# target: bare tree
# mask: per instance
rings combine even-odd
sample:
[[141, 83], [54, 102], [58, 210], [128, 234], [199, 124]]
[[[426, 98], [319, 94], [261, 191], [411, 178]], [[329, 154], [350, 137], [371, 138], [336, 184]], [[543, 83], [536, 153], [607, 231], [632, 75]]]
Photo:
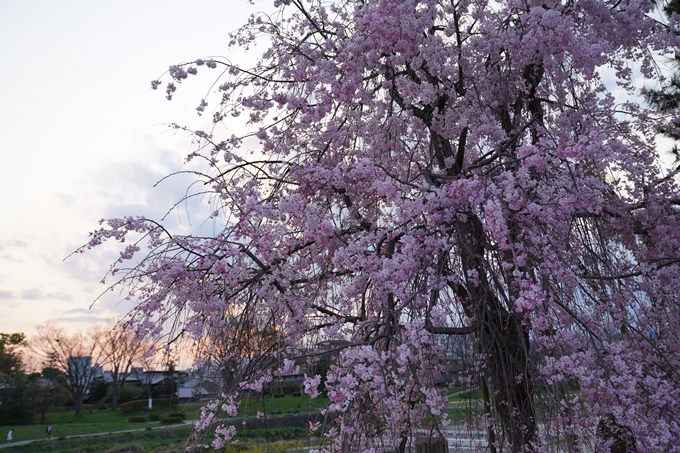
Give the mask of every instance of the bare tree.
[[214, 366], [221, 376], [222, 392], [229, 392], [238, 391], [240, 382], [257, 376], [263, 367], [270, 366], [280, 361], [282, 357], [295, 356], [293, 352], [288, 351], [281, 339], [281, 333], [276, 328], [275, 316], [269, 314], [262, 316], [257, 316], [245, 307], [231, 307], [221, 315], [223, 325], [229, 325], [232, 330], [227, 334], [216, 332], [210, 332], [196, 348], [197, 355], [205, 358]]
[[131, 369], [130, 374], [136, 378], [140, 385], [143, 388], [148, 399], [152, 398], [153, 382], [153, 370], [158, 358], [157, 350], [152, 345], [150, 342], [145, 342], [141, 348], [140, 353], [135, 362], [138, 366]]
[[140, 340], [135, 338], [134, 333], [125, 329], [113, 319], [104, 329], [106, 332], [102, 339], [101, 345], [105, 359], [105, 363], [110, 367], [112, 381], [111, 386], [112, 394], [111, 409], [114, 410], [118, 408], [118, 401], [125, 382], [127, 378], [131, 373], [135, 362], [140, 359], [145, 348], [144, 343]]
[[105, 358], [101, 344], [104, 335], [101, 326], [95, 326], [84, 332], [79, 332], [69, 335], [63, 328], [51, 323], [36, 325], [37, 335], [30, 342], [31, 349], [38, 355], [49, 361], [53, 367], [64, 373], [67, 378], [67, 388], [74, 401], [75, 407], [75, 415], [78, 417], [82, 415], [84, 399], [91, 382], [98, 373], [98, 364]]

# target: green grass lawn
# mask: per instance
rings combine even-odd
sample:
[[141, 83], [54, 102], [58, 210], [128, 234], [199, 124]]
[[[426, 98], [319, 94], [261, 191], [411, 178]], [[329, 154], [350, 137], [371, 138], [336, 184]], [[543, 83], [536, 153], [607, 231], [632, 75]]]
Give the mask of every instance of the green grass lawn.
[[456, 386], [448, 386], [447, 389], [446, 388], [448, 394], [458, 392], [466, 389], [469, 386], [458, 385]]
[[[149, 415], [152, 411], [145, 410], [126, 414], [118, 411], [102, 410], [86, 411], [82, 417], [75, 417], [74, 412], [65, 412], [47, 413], [45, 422], [36, 422], [32, 424], [0, 427], [0, 441], [5, 439], [9, 429], [14, 428], [13, 439], [17, 441], [43, 438], [46, 425], [52, 423], [52, 436], [54, 440], [68, 436], [96, 433], [111, 433], [133, 429], [144, 429], [148, 427], [159, 427], [159, 422], [131, 423], [126, 420], [132, 415]], [[255, 416], [258, 411], [265, 411], [269, 414], [279, 412], [283, 415], [293, 414], [296, 406], [300, 404], [300, 414], [313, 413], [329, 404], [328, 398], [324, 395], [312, 400], [306, 395], [296, 397], [288, 395], [282, 398], [262, 397], [249, 397], [242, 400], [238, 416]], [[200, 409], [206, 402], [180, 404], [172, 411], [181, 411], [185, 412], [187, 420], [196, 419], [200, 416]], [[154, 408], [153, 412], [160, 413], [170, 412], [169, 408]]]
[[183, 453], [189, 433], [189, 427], [171, 428], [160, 430], [135, 432], [131, 433], [122, 433], [93, 437], [86, 437], [62, 440], [58, 438], [52, 441], [36, 442], [25, 445], [9, 447], [6, 451], [10, 453], [40, 453], [44, 452], [75, 453]]
[[5, 426], [0, 429], [0, 439], [5, 439], [7, 432], [10, 428], [14, 428], [13, 439], [17, 441], [32, 439], [43, 439], [44, 431], [47, 424], [52, 424], [52, 435], [54, 439], [66, 436], [104, 432], [112, 432], [133, 429], [143, 429], [147, 427], [159, 426], [159, 422], [131, 423], [127, 421], [129, 414], [124, 414], [117, 411], [103, 410], [85, 414], [81, 417], [75, 417], [73, 412], [48, 413], [45, 422], [40, 422], [27, 425]]
[[88, 411], [84, 413], [82, 417], [75, 417], [74, 412], [64, 412], [48, 413], [44, 424], [50, 423], [54, 425], [59, 424], [88, 423], [118, 423], [125, 422], [130, 414], [125, 414], [118, 411], [104, 410], [97, 410], [95, 411]]
[[[282, 398], [274, 398], [265, 395], [264, 402], [262, 396], [243, 398], [240, 405], [238, 416], [255, 416], [258, 411], [265, 412], [270, 415], [275, 412], [279, 412], [284, 415], [293, 414], [296, 406], [300, 404], [300, 414], [312, 413], [329, 405], [329, 399], [324, 394], [315, 399], [311, 400], [306, 395], [300, 396], [293, 396], [287, 395]], [[176, 410], [183, 411], [186, 415], [186, 419], [198, 419], [200, 416], [200, 410], [207, 402], [199, 402], [197, 403], [191, 403], [179, 404]]]
[[[90, 437], [42, 442], [37, 442], [26, 445], [12, 446], [7, 449], [7, 453], [140, 453], [184, 453], [189, 433], [189, 427], [160, 430], [113, 434], [94, 438]], [[301, 437], [281, 436], [263, 436], [260, 430], [255, 430], [244, 437], [239, 436], [239, 442], [228, 446], [219, 452], [224, 453], [283, 453], [306, 452], [310, 446], [319, 446], [319, 439], [310, 440], [306, 435]], [[211, 442], [209, 437], [205, 443]], [[215, 452], [210, 448], [207, 452]], [[266, 434], [272, 434], [270, 429]]]
[[300, 405], [300, 414], [315, 413], [318, 409], [326, 407], [329, 403], [328, 396], [322, 395], [312, 400], [307, 395], [299, 396], [287, 396], [281, 398], [273, 398], [270, 396], [244, 398], [241, 403], [239, 415], [255, 416], [258, 411], [270, 414], [278, 411], [282, 414], [286, 415], [293, 412], [297, 405]]

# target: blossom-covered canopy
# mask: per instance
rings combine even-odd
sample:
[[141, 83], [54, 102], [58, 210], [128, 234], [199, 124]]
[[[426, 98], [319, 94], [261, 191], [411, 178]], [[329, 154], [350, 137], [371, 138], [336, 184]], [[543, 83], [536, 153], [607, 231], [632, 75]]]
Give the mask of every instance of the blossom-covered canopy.
[[[174, 235], [159, 223], [142, 218], [108, 219], [85, 248], [140, 232], [146, 240], [127, 247], [116, 265], [138, 301], [130, 322], [141, 332], [157, 329], [157, 320], [173, 320], [179, 329], [219, 359], [230, 378], [223, 403], [210, 404], [198, 429], [212, 427], [223, 410], [233, 414], [243, 389], [258, 390], [277, 375], [330, 355], [334, 359], [323, 384], [310, 370], [305, 387], [311, 396], [322, 390], [329, 398], [328, 451], [404, 451], [418, 429], [443, 433], [446, 426], [463, 426], [448, 416], [445, 391], [436, 385], [448, 374], [451, 356], [441, 337], [470, 338], [473, 360], [463, 376], [480, 388], [485, 397], [469, 430], [481, 429], [496, 451], [604, 451], [618, 441], [643, 452], [680, 451], [679, 401], [680, 201], [676, 174], [661, 167], [654, 139], [666, 119], [637, 96], [642, 83], [656, 87], [664, 83], [657, 62], [677, 47], [677, 16], [666, 19], [650, 0], [361, 0], [329, 1], [277, 0], [273, 14], [257, 14], [231, 38], [230, 46], [266, 50], [253, 68], [220, 58], [171, 66], [165, 88], [169, 100], [180, 83], [204, 68], [221, 69], [215, 92], [200, 102], [198, 113], [213, 112], [214, 129], [193, 132], [196, 145], [189, 159], [203, 159], [204, 171], [196, 176], [209, 189], [211, 212], [225, 227], [212, 237]], [[213, 445], [220, 448], [235, 429], [219, 426]], [[128, 267], [127, 261], [140, 252], [143, 259]]]

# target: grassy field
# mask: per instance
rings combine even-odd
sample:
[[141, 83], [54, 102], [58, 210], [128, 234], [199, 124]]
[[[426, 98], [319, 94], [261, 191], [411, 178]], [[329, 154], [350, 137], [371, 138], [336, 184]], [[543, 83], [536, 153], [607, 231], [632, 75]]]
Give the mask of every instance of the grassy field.
[[13, 439], [17, 441], [43, 438], [46, 424], [52, 424], [52, 432], [53, 438], [76, 435], [104, 432], [112, 432], [133, 429], [143, 429], [147, 427], [158, 426], [159, 422], [133, 423], [127, 422], [127, 415], [116, 412], [104, 411], [95, 411], [91, 414], [86, 414], [78, 418], [71, 413], [64, 413], [48, 414], [46, 422], [28, 425], [6, 426], [0, 429], [0, 438], [4, 439], [9, 429], [14, 428]]
[[[128, 414], [117, 411], [103, 410], [88, 411], [81, 417], [75, 417], [73, 412], [48, 413], [45, 422], [39, 422], [27, 425], [17, 425], [0, 427], [0, 439], [4, 439], [9, 429], [14, 428], [13, 441], [43, 439], [46, 424], [52, 424], [53, 440], [69, 436], [96, 433], [113, 433], [133, 429], [142, 429], [160, 426], [159, 422], [131, 423], [126, 420], [132, 415], [148, 415], [154, 412], [159, 413], [168, 413], [170, 408], [155, 408], [152, 412], [146, 410]], [[320, 408], [328, 405], [328, 397], [322, 396], [312, 401], [306, 396], [297, 397], [287, 396], [283, 398], [264, 397], [264, 400], [251, 398], [243, 399], [238, 416], [255, 416], [258, 411], [265, 411], [269, 414], [278, 414], [286, 415], [295, 413], [296, 406], [300, 404], [300, 414], [314, 413]], [[184, 411], [187, 420], [196, 419], [200, 416], [200, 409], [205, 403], [196, 403], [180, 404], [174, 411]]]
[[[190, 426], [177, 428], [171, 428], [149, 431], [118, 433], [93, 437], [85, 437], [70, 439], [58, 439], [50, 441], [40, 441], [25, 445], [10, 446], [6, 448], [7, 453], [49, 453], [53, 452], [76, 453], [179, 453], [185, 452], [186, 442], [190, 434]], [[293, 429], [263, 430], [251, 430], [238, 434], [239, 442], [221, 451], [227, 453], [297, 452], [307, 451], [311, 441], [307, 436], [307, 430]], [[318, 440], [311, 440], [317, 446]]]
[[[65, 439], [60, 437], [50, 441], [39, 441], [23, 445], [10, 446], [4, 449], [8, 453], [49, 453], [53, 452], [80, 453], [184, 453], [191, 431], [190, 426], [172, 428], [148, 430], [132, 432], [122, 432], [97, 436], [88, 436]], [[239, 442], [222, 451], [226, 453], [260, 453], [265, 451], [274, 452], [286, 452], [303, 451], [304, 447], [309, 445], [308, 430], [297, 428], [283, 429], [257, 430], [240, 431], [237, 435]], [[205, 442], [210, 443], [210, 436]]]
[[189, 426], [180, 428], [170, 428], [162, 430], [145, 431], [130, 433], [122, 433], [93, 437], [86, 437], [71, 439], [57, 439], [50, 441], [41, 441], [19, 446], [11, 446], [4, 450], [9, 453], [40, 453], [45, 452], [86, 453], [180, 453], [184, 451], [184, 445], [189, 433]]
[[[131, 414], [125, 414], [108, 410], [87, 412], [77, 419], [72, 412], [48, 413], [46, 422], [11, 427], [15, 429], [13, 437], [15, 441], [43, 438], [46, 423], [53, 424], [53, 438], [57, 439], [70, 436], [94, 433], [113, 433], [133, 429], [143, 429], [161, 426], [158, 422], [132, 423], [126, 421], [130, 415], [148, 415], [153, 412], [160, 413], [169, 413], [169, 408], [156, 408], [152, 411], [142, 411]], [[317, 413], [320, 408], [326, 407], [329, 403], [328, 398], [323, 395], [311, 401], [307, 396], [286, 396], [282, 398], [255, 396], [242, 399], [239, 416], [254, 417], [259, 411], [275, 416], [285, 416], [295, 414], [295, 407], [300, 405], [300, 414]], [[477, 389], [470, 389], [470, 391], [449, 397], [449, 418], [453, 421], [462, 421], [469, 420], [482, 413], [481, 392]], [[200, 409], [206, 402], [179, 404], [173, 411], [184, 411], [187, 420], [196, 419], [200, 416]], [[0, 439], [4, 439], [10, 426], [0, 427]], [[274, 439], [285, 439], [291, 437], [274, 434]], [[266, 433], [257, 433], [257, 437], [267, 437]], [[462, 386], [453, 390], [466, 390]], [[299, 438], [299, 433], [294, 434]]]
[[452, 402], [470, 401], [470, 400], [475, 401], [482, 398], [481, 390], [477, 389], [471, 389], [468, 391], [463, 392], [464, 388], [459, 390], [462, 392], [452, 396], [448, 397], [449, 402]]
[[283, 398], [259, 397], [260, 398], [252, 397], [243, 400], [240, 407], [239, 415], [253, 416], [260, 412], [271, 414], [278, 412], [282, 414], [294, 413], [296, 407], [299, 405], [301, 414], [310, 413], [314, 413], [329, 404], [328, 396], [322, 395], [312, 400], [306, 396], [294, 397], [296, 396], [287, 396]]

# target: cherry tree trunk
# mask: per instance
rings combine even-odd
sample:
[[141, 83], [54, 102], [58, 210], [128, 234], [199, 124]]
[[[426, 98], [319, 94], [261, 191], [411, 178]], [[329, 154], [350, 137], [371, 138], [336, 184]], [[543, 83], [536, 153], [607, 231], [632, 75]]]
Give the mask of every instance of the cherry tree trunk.
[[533, 387], [529, 364], [529, 341], [528, 330], [522, 324], [521, 316], [516, 313], [512, 313], [504, 306], [494, 290], [487, 268], [483, 259], [486, 241], [482, 224], [476, 216], [469, 214], [467, 220], [457, 225], [461, 238], [462, 264], [465, 275], [471, 275], [470, 270], [475, 271], [477, 278], [476, 282], [466, 285], [464, 301], [464, 308], [468, 317], [474, 321], [479, 350], [491, 380], [494, 405], [501, 421], [503, 431], [509, 440], [513, 452], [530, 451], [536, 429]]

